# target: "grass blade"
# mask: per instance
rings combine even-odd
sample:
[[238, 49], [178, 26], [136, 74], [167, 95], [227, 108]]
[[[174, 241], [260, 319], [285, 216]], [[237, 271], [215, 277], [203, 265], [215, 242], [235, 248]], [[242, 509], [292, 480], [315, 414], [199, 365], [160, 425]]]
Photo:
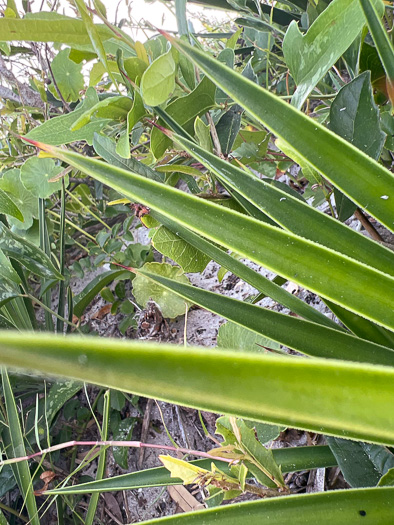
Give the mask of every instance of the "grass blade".
[[[7, 371], [2, 368], [2, 382], [9, 428], [7, 430], [9, 437], [10, 449], [6, 449], [7, 458], [26, 456], [26, 451], [21, 427], [19, 417]], [[16, 475], [20, 491], [23, 496], [30, 520], [31, 525], [39, 525], [39, 521], [35, 497], [33, 491], [32, 481], [28, 461], [22, 461], [14, 465], [14, 472]]]

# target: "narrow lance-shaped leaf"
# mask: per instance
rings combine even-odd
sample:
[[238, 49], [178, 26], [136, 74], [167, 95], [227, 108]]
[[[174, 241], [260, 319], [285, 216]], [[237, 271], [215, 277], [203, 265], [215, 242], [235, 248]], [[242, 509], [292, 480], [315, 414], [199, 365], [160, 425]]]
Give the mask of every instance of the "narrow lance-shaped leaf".
[[394, 294], [388, 292], [394, 289], [394, 278], [373, 269], [343, 255], [279, 229], [233, 211], [147, 179], [91, 158], [40, 143], [31, 142], [35, 145], [110, 186], [129, 198], [137, 200], [198, 233], [279, 274], [356, 313], [390, 329], [394, 330]]
[[394, 108], [394, 50], [392, 42], [389, 37], [381, 20], [378, 12], [373, 2], [369, 0], [359, 0], [367, 21], [369, 29], [375, 43], [379, 55], [387, 76], [386, 81], [389, 97], [392, 105]]
[[392, 401], [394, 394], [394, 368], [319, 359], [303, 359], [211, 349], [179, 348], [174, 351], [174, 345], [155, 345], [138, 342], [68, 336], [64, 337], [42, 334], [25, 334], [0, 330], [0, 364], [20, 370], [38, 370], [46, 374], [72, 378], [178, 404], [275, 424], [286, 425], [326, 434], [389, 445], [394, 445], [394, 419], [392, 415]]
[[[320, 523], [335, 523], [339, 525], [353, 524], [374, 525], [384, 525], [393, 521], [394, 517], [394, 504], [392, 500], [394, 493], [394, 488], [387, 487], [359, 490], [347, 490], [310, 494], [305, 494], [266, 499], [262, 501], [258, 501], [228, 505], [162, 518], [159, 524], [168, 525], [229, 525], [238, 525], [246, 520], [249, 525], [282, 525], [289, 522], [293, 525], [300, 525]], [[156, 525], [156, 520], [143, 521], [142, 525]]]
[[[7, 414], [8, 424], [5, 430], [6, 434], [5, 440], [5, 444], [9, 446], [6, 451], [9, 458], [22, 456], [26, 456], [26, 451], [17, 408], [8, 375], [6, 370], [2, 368], [2, 384]], [[28, 461], [23, 461], [19, 463], [16, 463], [13, 469], [17, 477], [18, 484], [21, 492], [24, 498], [29, 515], [31, 525], [39, 525], [38, 512], [35, 497], [33, 493], [32, 479], [30, 473]]]
[[222, 266], [250, 284], [260, 292], [265, 294], [304, 318], [319, 324], [325, 325], [337, 330], [344, 331], [340, 326], [317, 310], [301, 300], [261, 274], [252, 270], [248, 266], [207, 240], [170, 219], [157, 212], [151, 211], [151, 215], [158, 220], [173, 232], [201, 251], [205, 253]]
[[356, 337], [352, 335], [273, 311], [185, 284], [151, 272], [142, 268], [138, 272], [155, 282], [160, 284], [170, 291], [178, 294], [185, 299], [197, 304], [246, 328], [298, 351], [312, 356], [374, 363], [394, 366], [394, 350]]
[[301, 200], [221, 159], [181, 136], [166, 131], [181, 147], [228, 185], [246, 198], [270, 217], [279, 225], [294, 233], [340, 252], [391, 275], [394, 275], [394, 252], [366, 237], [316, 209]]
[[350, 144], [268, 91], [222, 64], [207, 54], [184, 42], [170, 38], [172, 44], [183, 53], [236, 102], [240, 104], [249, 114], [272, 131], [278, 137], [291, 144], [292, 148], [297, 151], [302, 158], [350, 198], [388, 228], [394, 231], [394, 207], [392, 202], [394, 193], [394, 175], [382, 166]]

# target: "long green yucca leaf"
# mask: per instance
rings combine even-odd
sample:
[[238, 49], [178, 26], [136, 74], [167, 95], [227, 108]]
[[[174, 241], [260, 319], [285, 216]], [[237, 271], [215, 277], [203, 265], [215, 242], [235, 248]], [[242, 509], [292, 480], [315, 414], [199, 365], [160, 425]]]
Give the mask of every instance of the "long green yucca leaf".
[[292, 232], [305, 238], [316, 242], [389, 274], [394, 276], [394, 252], [362, 235], [335, 219], [317, 210], [306, 203], [250, 174], [210, 153], [194, 143], [176, 134], [171, 134], [172, 139], [219, 178], [246, 198], [270, 217], [275, 220], [277, 224]]
[[[170, 477], [169, 471], [163, 467], [157, 467], [101, 480], [71, 486], [61, 487], [52, 490], [46, 491], [45, 495], [66, 494], [84, 494], [94, 492], [100, 492], [126, 490], [130, 490], [145, 487], [176, 485], [183, 482], [179, 479]], [[328, 446], [310, 446], [306, 447], [297, 447], [278, 449], [272, 449], [274, 459], [280, 466], [283, 473], [309, 469], [336, 466], [336, 460]], [[210, 469], [213, 462], [223, 472], [230, 474], [229, 464], [227, 463], [215, 460], [204, 459], [191, 462], [190, 463], [201, 468]]]
[[373, 38], [377, 50], [387, 76], [387, 85], [389, 97], [392, 104], [394, 107], [394, 50], [393, 45], [375, 7], [370, 0], [359, 0], [367, 21], [368, 27]]
[[392, 408], [394, 392], [394, 368], [390, 367], [311, 358], [303, 359], [225, 350], [189, 348], [89, 337], [64, 337], [47, 334], [25, 334], [9, 331], [0, 331], [0, 364], [20, 370], [38, 370], [44, 374], [71, 378], [148, 397], [205, 410], [242, 417], [253, 420], [285, 425], [325, 434], [388, 445], [394, 445], [394, 418]]
[[310, 321], [330, 327], [336, 330], [344, 331], [343, 329], [331, 319], [298, 298], [259, 273], [254, 271], [244, 264], [224, 251], [202, 237], [157, 212], [151, 212], [151, 215], [182, 238], [206, 254], [218, 263], [257, 289], [281, 304], [287, 307], [293, 312]]
[[387, 525], [394, 522], [394, 487], [357, 490], [341, 490], [329, 492], [288, 496], [244, 503], [233, 504], [190, 513], [141, 522], [144, 525], [175, 525], [179, 524], [186, 525], [239, 525], [245, 523], [252, 525], [282, 525], [287, 522], [293, 525], [316, 525], [316, 523], [342, 525]]
[[82, 155], [25, 139], [35, 145], [109, 186], [131, 199], [135, 199], [213, 241], [303, 286], [327, 299], [394, 331], [394, 278], [329, 249], [285, 231], [173, 188], [142, 177], [122, 169]]
[[[7, 442], [9, 441], [10, 449], [6, 449], [7, 457], [13, 457], [26, 456], [26, 451], [16, 403], [9, 379], [7, 371], [2, 368], [2, 385], [6, 408], [8, 423], [8, 427], [6, 431], [9, 437], [4, 440]], [[13, 470], [16, 475], [17, 481], [29, 515], [31, 525], [39, 525], [39, 520], [35, 497], [33, 491], [32, 481], [28, 461], [23, 461], [15, 464]]]
[[182, 52], [212, 80], [221, 89], [244, 108], [250, 115], [269, 129], [278, 137], [289, 143], [298, 154], [352, 200], [392, 231], [394, 231], [394, 175], [358, 149], [318, 123], [268, 91], [229, 68], [206, 53], [181, 41], [167, 36], [175, 47]]
[[175, 281], [146, 271], [142, 267], [137, 272], [184, 298], [246, 328], [300, 352], [311, 356], [364, 362], [394, 366], [394, 350], [327, 327], [299, 319], [267, 309]]

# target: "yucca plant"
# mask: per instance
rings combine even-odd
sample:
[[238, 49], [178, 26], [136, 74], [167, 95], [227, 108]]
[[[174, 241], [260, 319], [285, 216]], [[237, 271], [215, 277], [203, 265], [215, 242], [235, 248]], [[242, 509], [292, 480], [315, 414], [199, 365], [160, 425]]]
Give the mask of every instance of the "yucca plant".
[[[248, 333], [258, 334], [308, 357], [239, 351], [235, 343], [227, 349], [178, 348], [173, 346], [88, 338], [0, 332], [0, 361], [7, 367], [78, 380], [230, 416], [221, 424], [226, 446], [213, 451], [215, 467], [209, 462], [175, 465], [166, 457], [162, 461], [176, 479], [171, 479], [163, 468], [56, 490], [52, 494], [72, 494], [148, 486], [197, 481], [223, 492], [245, 489], [246, 477], [253, 477], [278, 497], [232, 505], [161, 519], [173, 523], [282, 523], [289, 518], [295, 523], [391, 523], [394, 519], [394, 417], [392, 411], [394, 386], [394, 255], [391, 246], [366, 237], [338, 220], [341, 209], [368, 215], [387, 232], [394, 232], [394, 179], [380, 119], [392, 123], [393, 48], [381, 19], [385, 9], [381, 1], [335, 0], [320, 14], [308, 6], [308, 15], [316, 19], [304, 36], [296, 26], [308, 2], [286, 2], [286, 10], [269, 8], [269, 15], [237, 2], [230, 3], [243, 10], [243, 25], [263, 32], [274, 62], [279, 53], [270, 40], [287, 30], [283, 40], [284, 60], [297, 86], [291, 103], [259, 85], [268, 77], [233, 70], [198, 45], [185, 24], [185, 3], [176, 1], [179, 24], [192, 43], [165, 35], [171, 43], [142, 74], [142, 79], [125, 74], [118, 54], [118, 74], [134, 100], [126, 121], [126, 144], [120, 139], [116, 148], [103, 132], [94, 134], [93, 145], [102, 161], [62, 147], [43, 126], [33, 129], [23, 140], [48, 155], [117, 191], [123, 200], [144, 205], [144, 223], [164, 227], [198, 255], [203, 254], [294, 312], [296, 318], [197, 288], [144, 268], [123, 268], [230, 321]], [[305, 177], [319, 188], [333, 211], [331, 193], [335, 192], [336, 218], [303, 201], [290, 190], [250, 171], [245, 153], [237, 164], [230, 155], [241, 125], [243, 111], [247, 125], [254, 130], [269, 130], [279, 150], [302, 167]], [[135, 123], [146, 115], [160, 118], [150, 130], [151, 147], [159, 159], [169, 146], [185, 153], [207, 169], [214, 188], [218, 181], [232, 197], [233, 209], [164, 184], [161, 168], [151, 169], [130, 157], [128, 135]], [[244, 420], [298, 428], [326, 435], [329, 446], [278, 458], [252, 439]], [[318, 494], [289, 495], [281, 473], [294, 469], [330, 466], [339, 463], [353, 489]], [[301, 111], [316, 86], [340, 85], [340, 81], [327, 73], [343, 57], [352, 80], [336, 94], [318, 92], [317, 98], [333, 100], [325, 116], [328, 126]], [[358, 75], [360, 47], [366, 36], [366, 23], [374, 43], [373, 50], [384, 73], [387, 87], [380, 112], [374, 101], [370, 72]], [[174, 88], [176, 68], [182, 70], [182, 80], [197, 92], [197, 111], [187, 123], [171, 104], [164, 106]], [[279, 286], [288, 280], [320, 296], [342, 324], [332, 321]], [[213, 133], [215, 152], [201, 116], [215, 106], [215, 88], [228, 99], [219, 116], [228, 134]], [[102, 66], [110, 71], [98, 32], [82, 2], [76, 2]], [[261, 276], [243, 263], [244, 258], [277, 273], [279, 285]], [[194, 173], [181, 157], [176, 159], [176, 169], [185, 174]], [[73, 123], [72, 133], [89, 121], [91, 113]], [[16, 32], [19, 22], [14, 19], [7, 24]], [[265, 71], [269, 70], [269, 53], [265, 50]], [[32, 500], [28, 511], [35, 513]], [[359, 467], [346, 466], [354, 461]]]

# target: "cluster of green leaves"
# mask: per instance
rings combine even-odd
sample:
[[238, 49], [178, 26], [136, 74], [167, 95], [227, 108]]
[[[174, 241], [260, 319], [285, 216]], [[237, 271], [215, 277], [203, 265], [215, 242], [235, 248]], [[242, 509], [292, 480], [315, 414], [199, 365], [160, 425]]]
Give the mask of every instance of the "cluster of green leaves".
[[[186, 2], [175, 1], [180, 38], [158, 35], [141, 44], [107, 21], [102, 2], [94, 1], [95, 14], [106, 24], [94, 24], [91, 8], [77, 0], [78, 19], [52, 13], [28, 14], [22, 19], [11, 1], [0, 23], [3, 55], [21, 53], [7, 43], [20, 40], [66, 44], [53, 58], [49, 85], [38, 75], [29, 85], [42, 97], [42, 108], [30, 108], [38, 127], [22, 118], [26, 107], [7, 101], [0, 183], [0, 319], [5, 327], [38, 329], [33, 304], [39, 300], [46, 311], [45, 329], [54, 330], [51, 290], [58, 285], [57, 333], [75, 329], [73, 313], [79, 319], [97, 293], [125, 316], [121, 331], [133, 325], [135, 311], [124, 282], [131, 280], [132, 294], [141, 308], [154, 298], [165, 317], [176, 317], [193, 303], [228, 319], [220, 330], [217, 351], [106, 340], [99, 347], [94, 339], [0, 331], [0, 361], [7, 366], [90, 382], [112, 390], [103, 397], [101, 438], [129, 439], [135, 422], [112, 415], [118, 390], [226, 414], [216, 425], [224, 443], [212, 451], [215, 461], [186, 463], [162, 456], [164, 467], [103, 481], [105, 449], [99, 453], [97, 481], [63, 486], [48, 492], [63, 497], [92, 492], [85, 523], [93, 523], [99, 491], [194, 482], [207, 488], [206, 504], [213, 509], [168, 519], [172, 521], [237, 523], [246, 516], [255, 523], [280, 522], [291, 516], [304, 524], [308, 519], [338, 522], [389, 523], [393, 518], [394, 423], [391, 416], [394, 370], [394, 252], [376, 239], [394, 230], [393, 118], [393, 11], [379, 0], [285, 1], [273, 6], [237, 0], [208, 0], [204, 4], [238, 11], [234, 32], [194, 35], [187, 21]], [[80, 388], [79, 382], [69, 384], [59, 402], [38, 406], [30, 431], [23, 433], [7, 372], [2, 373], [5, 403], [3, 439], [7, 458], [22, 456], [37, 443], [53, 440], [50, 430], [57, 412]], [[352, 490], [314, 495], [289, 496], [282, 472], [338, 465]], [[212, 259], [220, 265], [219, 278], [230, 271], [260, 292], [244, 302], [192, 287], [184, 273], [202, 272]], [[281, 454], [262, 446], [288, 426], [325, 434], [328, 445]], [[152, 262], [150, 247], [133, 242], [130, 202], [149, 230], [153, 247], [175, 264]], [[26, 460], [12, 469], [33, 524], [39, 515], [31, 489], [32, 477]], [[317, 294], [342, 324], [336, 323], [281, 287], [287, 280]], [[221, 501], [252, 489], [247, 479], [254, 478], [265, 495], [282, 496], [254, 503], [219, 507]], [[105, 263], [114, 264], [73, 298], [69, 280]], [[375, 234], [372, 240], [344, 224], [355, 212]], [[297, 315], [293, 317], [252, 304], [268, 296]], [[67, 267], [67, 251], [78, 246], [87, 255]], [[248, 267], [246, 259], [277, 274], [272, 281]], [[312, 358], [305, 359], [265, 352], [283, 353], [284, 346]], [[82, 60], [92, 64], [88, 86], [82, 74]], [[119, 464], [127, 467], [124, 448], [113, 451]], [[46, 155], [33, 156], [30, 144], [38, 147]], [[94, 188], [83, 181], [85, 174], [93, 178]], [[379, 234], [370, 223], [379, 223]]]

